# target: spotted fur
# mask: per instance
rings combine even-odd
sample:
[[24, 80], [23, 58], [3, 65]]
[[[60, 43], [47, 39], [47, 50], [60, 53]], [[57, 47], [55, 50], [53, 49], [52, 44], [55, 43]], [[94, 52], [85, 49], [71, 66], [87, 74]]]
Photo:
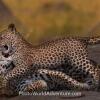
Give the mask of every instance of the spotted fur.
[[[35, 84], [40, 84], [38, 85], [44, 87], [42, 83], [43, 82], [47, 82], [46, 83], [48, 87], [51, 87], [51, 86], [52, 82], [55, 84], [56, 79], [61, 80], [59, 83], [59, 84], [65, 86], [65, 87], [70, 86], [66, 84], [66, 82], [69, 84], [74, 84], [71, 86], [76, 87], [78, 87], [77, 86], [82, 89], [91, 89], [89, 90], [96, 88], [97, 90], [99, 86], [100, 76], [100, 70], [97, 65], [96, 65], [88, 58], [87, 49], [87, 45], [92, 43], [93, 40], [93, 44], [96, 43], [96, 39], [98, 44], [99, 43], [98, 40], [100, 39], [96, 38], [87, 38], [71, 38], [73, 37], [67, 38], [63, 38], [57, 39], [40, 44], [41, 45], [34, 46], [29, 43], [17, 32], [15, 27], [12, 25], [10, 25], [7, 29], [2, 32], [1, 31], [0, 40], [0, 47], [5, 49], [1, 49], [1, 54], [2, 52], [3, 57], [7, 58], [11, 57], [12, 60], [10, 61], [16, 66], [12, 69], [14, 70], [9, 71], [4, 78], [3, 85], [3, 87], [6, 87], [6, 89], [9, 89], [13, 91], [14, 92], [19, 92], [18, 87], [23, 81], [23, 79], [29, 80], [33, 80], [32, 81], [29, 85], [29, 87], [32, 87], [31, 83], [34, 83], [33, 91], [35, 86], [39, 87]], [[39, 74], [39, 73], [43, 72], [43, 73], [40, 79], [37, 78], [36, 81], [34, 79], [32, 75], [35, 73]], [[47, 78], [48, 75], [50, 77], [46, 79], [42, 77], [45, 73]], [[39, 71], [37, 70], [41, 69], [39, 70], [43, 69], [45, 70]], [[25, 80], [27, 86], [28, 85], [26, 81]], [[61, 76], [59, 75], [60, 73], [61, 75]], [[28, 78], [31, 77], [31, 79]], [[58, 77], [56, 78], [58, 79], [55, 78], [54, 77]], [[51, 88], [49, 88], [50, 91]], [[63, 81], [66, 80], [65, 82]], [[88, 82], [89, 79], [89, 84]], [[51, 83], [51, 84], [47, 84], [50, 83]], [[23, 84], [22, 87], [24, 86]]]

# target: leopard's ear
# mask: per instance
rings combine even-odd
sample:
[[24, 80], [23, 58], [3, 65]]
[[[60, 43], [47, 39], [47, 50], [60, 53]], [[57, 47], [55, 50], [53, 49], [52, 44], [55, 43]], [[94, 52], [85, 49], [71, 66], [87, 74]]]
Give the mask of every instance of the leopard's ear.
[[16, 33], [16, 29], [15, 24], [12, 23], [8, 25], [8, 30], [12, 32]]

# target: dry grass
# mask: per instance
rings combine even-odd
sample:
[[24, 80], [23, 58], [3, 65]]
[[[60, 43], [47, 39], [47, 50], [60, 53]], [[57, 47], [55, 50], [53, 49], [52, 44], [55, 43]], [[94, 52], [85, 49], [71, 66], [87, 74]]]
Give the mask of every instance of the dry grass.
[[51, 37], [57, 35], [57, 36], [62, 35], [81, 35], [81, 36], [86, 35], [88, 34], [82, 34], [84, 33], [98, 22], [99, 22], [100, 13], [100, 1], [98, 0], [62, 0], [64, 1], [60, 0], [3, 0], [4, 2], [10, 9], [18, 20], [22, 23], [24, 27], [23, 32], [25, 32], [25, 39], [26, 37], [29, 41], [36, 42], [42, 38]]

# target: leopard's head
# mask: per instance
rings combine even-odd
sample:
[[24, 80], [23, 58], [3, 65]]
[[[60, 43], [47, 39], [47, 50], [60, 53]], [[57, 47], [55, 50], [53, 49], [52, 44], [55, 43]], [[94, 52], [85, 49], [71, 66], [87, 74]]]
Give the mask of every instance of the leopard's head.
[[24, 50], [25, 52], [24, 47], [25, 46], [24, 43], [25, 42], [23, 38], [16, 29], [15, 25], [13, 24], [11, 24], [7, 26], [9, 27], [1, 32], [0, 33], [0, 74], [4, 74], [9, 68], [13, 68], [12, 67], [8, 67], [12, 64], [12, 61], [14, 66], [14, 63], [19, 63], [19, 60], [24, 56], [20, 55], [22, 54], [21, 51], [23, 52]]

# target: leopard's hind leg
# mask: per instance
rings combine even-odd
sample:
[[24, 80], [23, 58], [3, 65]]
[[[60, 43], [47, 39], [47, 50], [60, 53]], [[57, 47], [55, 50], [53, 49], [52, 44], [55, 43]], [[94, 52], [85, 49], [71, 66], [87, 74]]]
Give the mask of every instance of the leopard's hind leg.
[[[90, 88], [90, 86], [89, 85], [85, 83], [81, 83], [74, 79], [62, 72], [58, 71], [43, 69], [39, 69], [38, 72], [44, 76], [44, 75], [47, 76], [47, 78], [48, 78], [53, 79], [51, 80], [55, 82], [55, 83], [63, 85], [64, 87], [68, 87], [72, 89], [83, 90], [84, 89], [85, 90], [89, 90]], [[48, 76], [49, 76], [50, 77], [48, 77]], [[48, 79], [48, 80], [49, 80], [50, 79]]]
[[[18, 87], [21, 91], [27, 91], [27, 92], [31, 91], [35, 91], [48, 90], [53, 90], [51, 89], [57, 87], [53, 85], [55, 85], [60, 84], [58, 85], [63, 85], [65, 87], [72, 88], [70, 89], [83, 90], [89, 90], [90, 88], [90, 86], [89, 85], [85, 83], [81, 83], [74, 79], [62, 72], [53, 70], [45, 69], [40, 69], [38, 70], [38, 74], [39, 74], [41, 78], [39, 79], [33, 80], [35, 79], [30, 78], [32, 79], [26, 79], [24, 84], [22, 81], [22, 85], [20, 82], [19, 86], [20, 84], [20, 88]], [[48, 84], [48, 82], [50, 83], [52, 84]], [[50, 85], [52, 86], [47, 86]]]
[[[89, 84], [81, 83], [73, 79], [69, 76], [64, 73], [63, 73], [59, 71], [50, 70], [46, 69], [39, 69], [38, 72], [41, 76], [42, 74], [42, 76], [41, 80], [38, 80], [32, 81], [29, 83], [25, 85], [23, 83], [20, 89], [20, 91], [25, 92], [31, 92], [29, 93], [36, 91], [37, 93], [37, 91], [39, 92], [48, 90], [50, 91], [50, 86], [48, 86], [48, 84], [47, 80], [49, 80], [49, 82], [54, 81], [52, 82], [56, 84], [54, 85], [61, 84], [66, 87], [70, 87], [71, 89], [84, 90], [82, 89], [87, 90], [90, 88], [88, 85]], [[72, 97], [70, 98], [75, 97], [80, 97], [84, 95], [84, 94], [80, 92], [80, 94], [78, 95], [73, 95], [73, 94], [72, 90], [71, 92], [69, 90], [68, 94], [70, 92], [70, 95], [67, 96], [66, 94], [66, 97]], [[54, 89], [56, 86], [53, 87]], [[52, 87], [53, 85], [51, 84]], [[52, 88], [51, 86], [51, 90]]]

